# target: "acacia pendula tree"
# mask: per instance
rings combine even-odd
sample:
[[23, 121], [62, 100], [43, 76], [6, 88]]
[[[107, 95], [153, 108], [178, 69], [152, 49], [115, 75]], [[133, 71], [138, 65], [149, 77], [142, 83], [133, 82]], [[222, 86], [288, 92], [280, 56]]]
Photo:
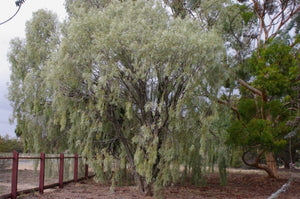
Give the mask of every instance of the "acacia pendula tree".
[[[211, 97], [216, 96], [226, 72], [222, 65], [223, 44], [222, 40], [214, 30], [204, 31], [200, 23], [189, 18], [184, 19], [174, 18], [158, 3], [138, 1], [132, 2], [113, 2], [104, 9], [92, 8], [88, 10], [76, 8], [76, 17], [71, 17], [58, 51], [53, 53], [47, 65], [48, 70], [47, 83], [48, 89], [54, 91], [52, 98], [52, 108], [56, 111], [55, 116], [62, 130], [67, 130], [70, 148], [79, 148], [83, 154], [91, 157], [96, 156], [95, 164], [99, 170], [108, 169], [107, 164], [113, 159], [122, 163], [123, 169], [127, 163], [132, 171], [139, 190], [147, 194], [152, 194], [151, 186], [159, 187], [176, 180], [176, 172], [171, 171], [179, 168], [180, 162], [186, 154], [181, 150], [194, 140], [192, 138], [202, 133], [201, 126], [194, 121], [204, 117], [205, 109], [212, 106], [212, 101], [207, 97], [207, 93], [211, 93]], [[204, 106], [193, 107], [191, 102], [201, 102]]]

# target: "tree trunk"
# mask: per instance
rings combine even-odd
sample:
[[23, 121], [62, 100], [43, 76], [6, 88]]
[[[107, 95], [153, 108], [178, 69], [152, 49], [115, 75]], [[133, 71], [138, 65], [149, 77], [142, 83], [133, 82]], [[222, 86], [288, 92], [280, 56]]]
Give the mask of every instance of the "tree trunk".
[[144, 184], [144, 192], [145, 196], [153, 196], [151, 184], [148, 184], [145, 179]]
[[133, 156], [128, 145], [128, 143], [126, 139], [119, 131], [118, 134], [118, 135], [122, 135], [120, 137], [121, 142], [122, 142], [126, 152], [127, 156], [127, 160], [128, 160], [131, 167], [132, 168], [135, 180], [136, 183], [140, 192], [145, 194], [145, 196], [152, 196], [152, 192], [151, 185], [146, 182], [147, 181], [142, 179], [144, 178], [137, 172], [134, 162]]
[[[251, 163], [246, 161], [245, 156], [249, 151], [247, 151], [243, 153], [242, 158], [243, 162], [248, 166], [251, 166], [256, 168], [261, 169], [267, 172], [269, 176], [269, 177], [273, 178], [277, 178], [277, 173], [276, 164], [273, 152], [269, 152], [261, 151], [256, 158], [255, 162], [253, 162]], [[266, 160], [267, 160], [267, 164], [261, 164], [259, 163], [262, 155], [265, 154]]]
[[272, 175], [270, 175], [269, 171], [268, 173], [270, 177], [278, 178], [276, 177], [278, 177], [277, 174], [277, 170], [276, 163], [275, 159], [274, 154], [273, 152], [265, 152], [265, 155], [268, 168], [272, 171]]
[[288, 161], [284, 161], [284, 167], [285, 169], [289, 169], [290, 167], [290, 162]]

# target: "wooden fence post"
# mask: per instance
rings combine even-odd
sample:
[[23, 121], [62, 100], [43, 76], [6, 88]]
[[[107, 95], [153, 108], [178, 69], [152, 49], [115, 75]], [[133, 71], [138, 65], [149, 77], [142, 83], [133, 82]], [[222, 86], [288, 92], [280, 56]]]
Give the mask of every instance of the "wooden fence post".
[[41, 152], [40, 159], [40, 171], [39, 186], [39, 193], [42, 194], [44, 193], [44, 186], [45, 170], [45, 153]]
[[16, 199], [17, 197], [17, 191], [18, 175], [18, 164], [19, 156], [18, 152], [14, 150], [13, 153], [13, 157], [12, 170], [12, 174], [11, 191], [11, 197], [12, 199]]
[[74, 163], [74, 182], [77, 182], [78, 174], [78, 154], [75, 154]]
[[60, 163], [59, 178], [59, 188], [63, 188], [63, 180], [64, 166], [64, 154], [62, 153], [60, 153]]

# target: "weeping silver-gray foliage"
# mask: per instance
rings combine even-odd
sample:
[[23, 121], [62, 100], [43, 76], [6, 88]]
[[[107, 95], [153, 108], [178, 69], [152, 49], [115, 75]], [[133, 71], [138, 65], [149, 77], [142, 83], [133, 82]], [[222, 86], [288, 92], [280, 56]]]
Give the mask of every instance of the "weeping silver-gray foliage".
[[[181, 19], [172, 17], [160, 3], [139, 1], [119, 2], [112, 2], [108, 5], [95, 7], [88, 9], [72, 3], [78, 1], [68, 1], [69, 17], [62, 30], [63, 36], [49, 43], [45, 50], [52, 49], [36, 69], [29, 65], [23, 66], [23, 58], [31, 56], [22, 48], [27, 48], [29, 36], [24, 43], [15, 40], [12, 44], [12, 52], [10, 56], [13, 71], [22, 68], [21, 86], [18, 77], [12, 79], [10, 95], [13, 102], [17, 102], [14, 111], [18, 122], [26, 127], [26, 131], [20, 129], [25, 141], [39, 149], [53, 146], [59, 149], [58, 142], [62, 141], [69, 152], [78, 152], [88, 157], [95, 170], [99, 180], [112, 179], [113, 184], [122, 178], [133, 179], [141, 191], [151, 195], [152, 184], [158, 194], [161, 186], [176, 182], [192, 173], [191, 181], [195, 184], [205, 183], [205, 173], [213, 170], [215, 163], [220, 163], [220, 172], [226, 181], [226, 162], [225, 131], [228, 121], [227, 110], [214, 103], [223, 81], [227, 75], [226, 70], [223, 66], [223, 41], [214, 29], [203, 29], [202, 24], [189, 18]], [[47, 41], [52, 41], [58, 31], [53, 30]], [[41, 145], [39, 141], [45, 139], [53, 145]], [[24, 52], [24, 56], [15, 56], [13, 51]], [[21, 89], [22, 97], [14, 92], [14, 88]], [[40, 81], [33, 81], [36, 77]], [[37, 136], [41, 139], [32, 139]]]

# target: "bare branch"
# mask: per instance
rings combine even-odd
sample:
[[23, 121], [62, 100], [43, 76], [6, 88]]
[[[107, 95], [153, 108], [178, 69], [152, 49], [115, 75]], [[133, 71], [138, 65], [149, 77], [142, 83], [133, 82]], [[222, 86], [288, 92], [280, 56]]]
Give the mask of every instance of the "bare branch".
[[232, 105], [228, 102], [224, 100], [218, 99], [218, 103], [226, 105], [230, 107], [232, 111], [233, 110], [236, 114], [239, 121], [240, 119], [240, 114], [237, 108]]
[[263, 97], [263, 92], [253, 87], [252, 87], [243, 80], [242, 79], [238, 79], [238, 82], [247, 89], [260, 96], [263, 98], [264, 96]]
[[250, 150], [246, 151], [245, 151], [242, 156], [242, 161], [248, 166], [254, 167], [260, 169], [261, 169], [267, 172], [270, 177], [275, 178], [276, 178], [276, 177], [273, 171], [268, 166], [264, 164], [260, 164], [259, 162], [262, 156], [266, 151], [264, 150], [261, 151], [257, 156], [255, 160], [256, 161], [251, 163], [246, 161], [245, 157], [246, 155], [249, 151]]

